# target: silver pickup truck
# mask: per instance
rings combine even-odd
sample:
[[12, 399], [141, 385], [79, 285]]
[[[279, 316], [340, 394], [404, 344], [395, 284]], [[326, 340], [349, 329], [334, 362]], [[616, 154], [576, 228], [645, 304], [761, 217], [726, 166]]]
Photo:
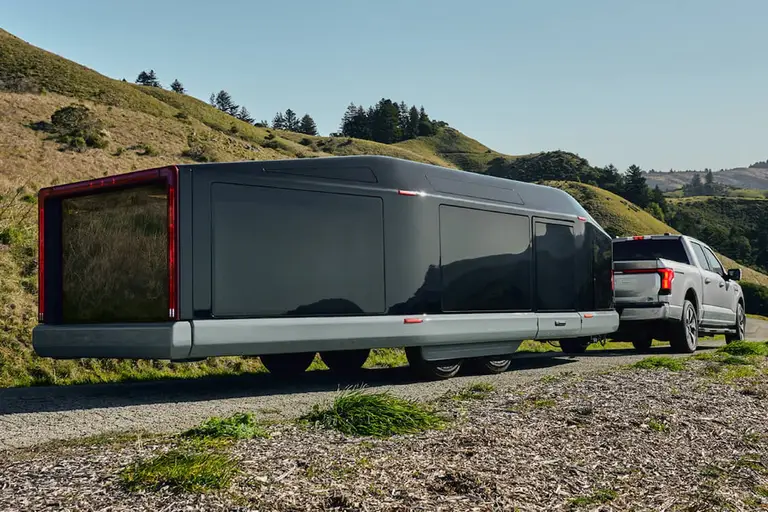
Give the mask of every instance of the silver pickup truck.
[[744, 295], [737, 281], [741, 279], [741, 269], [725, 270], [713, 251], [703, 242], [686, 236], [666, 234], [613, 239], [613, 261], [616, 308], [620, 315], [619, 330], [611, 336], [618, 341], [630, 341], [637, 350], [648, 350], [653, 340], [668, 341], [675, 352], [695, 352], [699, 335], [724, 334], [727, 342], [744, 339], [746, 321]]

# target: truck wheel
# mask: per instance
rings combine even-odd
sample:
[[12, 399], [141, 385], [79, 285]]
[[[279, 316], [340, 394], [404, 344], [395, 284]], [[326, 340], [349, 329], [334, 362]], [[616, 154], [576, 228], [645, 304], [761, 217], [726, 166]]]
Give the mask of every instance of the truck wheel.
[[269, 372], [278, 376], [294, 376], [305, 372], [314, 359], [315, 353], [306, 352], [303, 353], [271, 354], [260, 356], [262, 364], [267, 368]]
[[686, 299], [683, 305], [683, 309], [681, 321], [676, 323], [672, 327], [670, 346], [674, 352], [685, 353], [692, 353], [696, 351], [698, 343], [698, 322], [697, 313], [692, 303]]
[[451, 378], [458, 374], [462, 366], [463, 360], [435, 361], [428, 361], [423, 359], [422, 354], [421, 347], [406, 347], [405, 351], [410, 367], [423, 377], [430, 379], [437, 379], [442, 380]]
[[567, 354], [581, 354], [586, 352], [587, 348], [592, 341], [588, 338], [572, 338], [570, 339], [566, 339], [560, 340], [560, 346], [562, 351]]
[[499, 374], [507, 371], [512, 362], [511, 359], [481, 358], [469, 361], [471, 371], [483, 374]]
[[643, 338], [641, 339], [636, 339], [632, 341], [633, 346], [637, 351], [642, 352], [648, 352], [652, 345], [652, 338]]
[[725, 335], [725, 340], [727, 344], [736, 341], [741, 341], [745, 339], [746, 325], [746, 317], [743, 305], [740, 302], [737, 307], [737, 311], [736, 314], [737, 320], [735, 328], [737, 333], [729, 333]]
[[341, 373], [354, 373], [360, 370], [368, 358], [370, 351], [367, 349], [360, 349], [356, 350], [350, 350], [330, 351], [320, 352], [320, 356], [324, 363], [328, 366], [331, 371]]

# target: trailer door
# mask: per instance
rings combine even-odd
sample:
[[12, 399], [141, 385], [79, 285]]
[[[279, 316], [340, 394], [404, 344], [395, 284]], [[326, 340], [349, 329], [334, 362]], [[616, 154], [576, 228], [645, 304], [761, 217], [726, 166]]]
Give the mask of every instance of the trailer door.
[[582, 239], [577, 241], [577, 233], [573, 222], [534, 217], [535, 291], [536, 310], [539, 320], [538, 339], [556, 339], [579, 336], [581, 329], [581, 318], [577, 308], [582, 269], [578, 268], [578, 254], [577, 247], [579, 242], [583, 243], [583, 231], [579, 235]]

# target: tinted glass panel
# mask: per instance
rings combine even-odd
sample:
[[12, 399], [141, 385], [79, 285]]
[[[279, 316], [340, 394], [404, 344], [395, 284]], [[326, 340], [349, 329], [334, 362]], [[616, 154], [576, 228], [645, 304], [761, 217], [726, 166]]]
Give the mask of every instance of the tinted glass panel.
[[531, 262], [529, 217], [447, 206], [440, 206], [440, 219], [441, 266], [443, 287], [442, 306], [444, 311], [502, 311], [529, 310], [531, 306]]
[[552, 311], [575, 310], [577, 301], [576, 278], [577, 265], [576, 260], [576, 245], [573, 227], [569, 225], [565, 225], [536, 222], [535, 240], [536, 260], [536, 278], [537, 308], [541, 311], [548, 310]]
[[592, 270], [594, 281], [594, 291], [595, 303], [594, 307], [596, 310], [609, 309], [613, 308], [612, 267], [612, 239], [601, 232], [590, 224], [587, 228], [591, 234], [593, 255]]
[[708, 248], [703, 248], [709, 265], [713, 272], [723, 275], [725, 272], [723, 268], [716, 257], [711, 250], [707, 249]]
[[385, 311], [384, 280], [383, 207], [380, 198], [307, 191], [224, 184], [214, 184], [212, 188], [213, 316], [298, 316], [373, 314]]
[[703, 249], [700, 245], [696, 243], [692, 243], [693, 250], [699, 263], [703, 268], [708, 270], [712, 270], [707, 259]]
[[168, 259], [167, 202], [166, 185], [159, 184], [62, 200], [62, 320], [67, 323], [154, 321], [167, 320], [169, 311], [168, 282]]
[[679, 239], [647, 239], [643, 240], [621, 241], [614, 241], [613, 244], [614, 261], [638, 261], [645, 260], [666, 259], [686, 264], [690, 263], [682, 243]]

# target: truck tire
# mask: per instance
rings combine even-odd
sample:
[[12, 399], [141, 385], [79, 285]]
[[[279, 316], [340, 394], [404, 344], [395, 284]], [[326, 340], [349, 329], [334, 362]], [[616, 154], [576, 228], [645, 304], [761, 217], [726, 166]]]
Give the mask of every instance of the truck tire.
[[725, 337], [726, 345], [735, 341], [741, 341], [745, 340], [746, 336], [745, 334], [746, 330], [746, 317], [743, 305], [740, 302], [737, 307], [736, 316], [737, 318], [735, 326], [736, 332], [732, 334], [730, 333], [726, 334]]
[[356, 350], [350, 350], [330, 351], [320, 352], [320, 357], [325, 364], [331, 371], [341, 373], [355, 373], [359, 371], [368, 358], [370, 351], [367, 349], [358, 349]]
[[262, 363], [270, 373], [278, 377], [296, 376], [306, 371], [314, 359], [315, 353], [309, 352], [303, 353], [269, 354], [260, 357]]
[[462, 366], [463, 360], [439, 361], [428, 361], [422, 358], [422, 354], [421, 347], [406, 347], [405, 351], [410, 367], [423, 377], [432, 380], [443, 380], [451, 378], [458, 374]]
[[560, 340], [560, 346], [562, 351], [567, 354], [581, 354], [586, 352], [587, 348], [592, 341], [588, 338], [572, 338], [570, 339], [564, 339]]
[[692, 302], [686, 299], [683, 304], [683, 308], [681, 321], [673, 324], [671, 329], [670, 346], [674, 352], [683, 353], [692, 353], [696, 351], [698, 343], [698, 318], [696, 310]]
[[642, 352], [648, 352], [652, 345], [652, 338], [648, 337], [649, 338], [641, 338], [633, 340], [631, 342], [635, 350]]

